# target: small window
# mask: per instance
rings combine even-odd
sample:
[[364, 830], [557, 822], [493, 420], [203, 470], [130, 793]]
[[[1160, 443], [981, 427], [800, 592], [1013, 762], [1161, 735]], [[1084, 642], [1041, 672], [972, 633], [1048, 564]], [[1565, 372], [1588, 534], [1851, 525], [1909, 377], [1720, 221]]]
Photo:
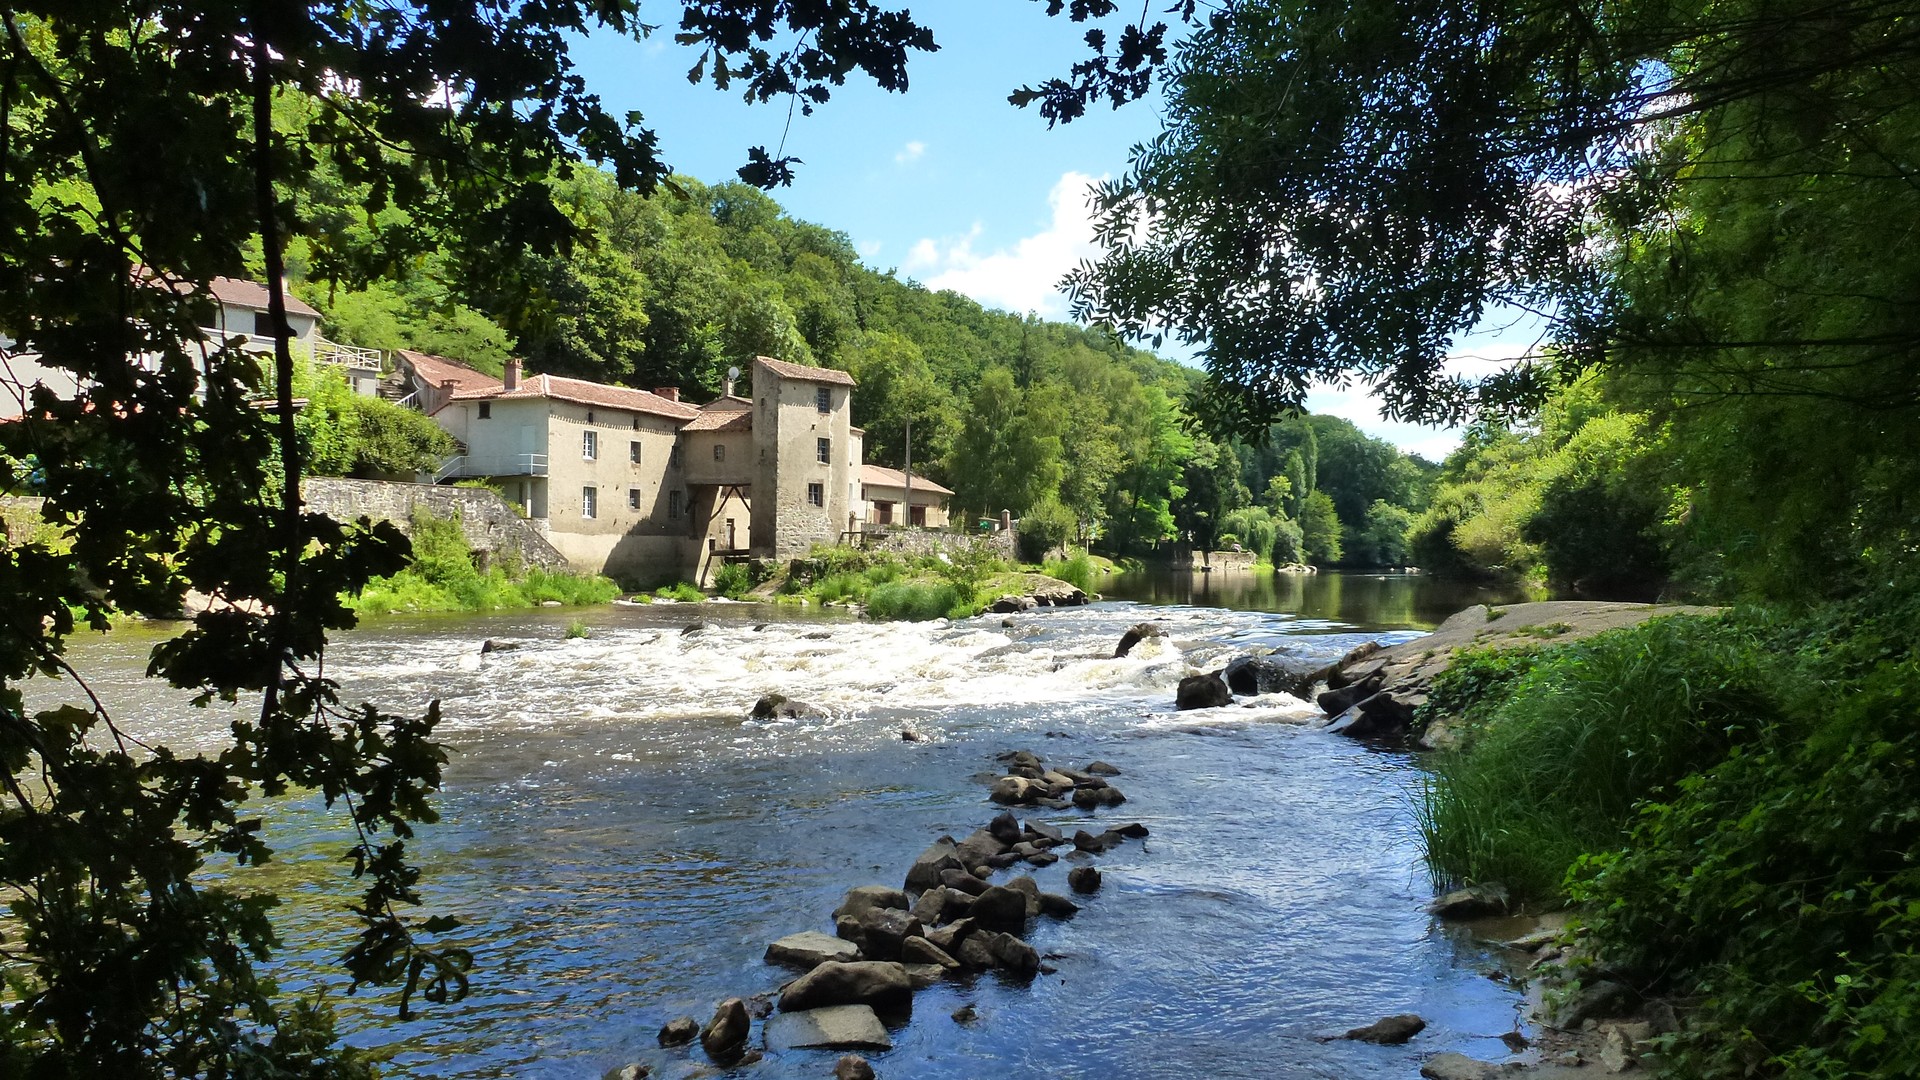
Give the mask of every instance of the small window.
[[587, 486], [582, 488], [582, 517], [588, 519], [593, 519], [597, 517], [597, 487]]
[[668, 514], [669, 519], [676, 519], [680, 516], [682, 500], [682, 492], [676, 490], [669, 493]]
[[483, 420], [490, 419], [491, 413], [490, 402], [483, 401], [478, 404], [478, 418]]
[[634, 414], [632, 418], [632, 426], [633, 430], [640, 430], [641, 426], [641, 422], [639, 414]]
[[628, 504], [630, 509], [640, 509], [642, 496], [640, 488], [630, 488], [628, 492]]
[[590, 430], [583, 432], [582, 452], [584, 460], [593, 460], [597, 458], [597, 432]]
[[808, 502], [812, 505], [818, 507], [824, 506], [824, 488], [822, 483], [808, 483], [807, 490]]
[[585, 423], [592, 424], [595, 422], [595, 413], [589, 409], [586, 413]]
[[277, 336], [272, 317], [270, 312], [258, 311], [254, 313], [254, 336], [271, 338]]
[[827, 438], [816, 438], [816, 452], [818, 463], [831, 463], [832, 458], [831, 449], [831, 441]]
[[724, 461], [725, 457], [725, 448], [724, 444], [715, 444], [713, 455], [715, 461]]
[[831, 411], [832, 403], [831, 391], [827, 386], [816, 387], [816, 407], [818, 412], [826, 413]]
[[630, 463], [638, 464], [642, 462], [642, 443], [636, 439], [630, 442]]

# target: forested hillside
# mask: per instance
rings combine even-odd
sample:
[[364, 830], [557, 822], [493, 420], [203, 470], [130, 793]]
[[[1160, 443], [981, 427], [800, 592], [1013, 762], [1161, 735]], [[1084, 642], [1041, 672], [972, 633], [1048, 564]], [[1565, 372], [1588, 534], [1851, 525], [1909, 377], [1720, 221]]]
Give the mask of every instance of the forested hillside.
[[[953, 487], [963, 519], [1007, 509], [1024, 519], [1036, 549], [1064, 543], [1141, 555], [1177, 538], [1204, 547], [1242, 545], [1278, 562], [1405, 564], [1407, 525], [1424, 508], [1432, 469], [1335, 417], [1303, 417], [1273, 425], [1264, 441], [1216, 442], [1195, 427], [1185, 405], [1201, 373], [1123, 343], [1099, 329], [990, 310], [957, 293], [934, 291], [862, 265], [846, 233], [791, 218], [767, 194], [739, 182], [710, 186], [684, 176], [651, 197], [620, 190], [604, 173], [582, 169], [554, 188], [580, 233], [570, 252], [534, 259], [519, 270], [515, 296], [474, 290], [431, 251], [411, 267], [394, 267], [357, 291], [302, 288], [338, 341], [376, 348], [406, 347], [447, 355], [496, 373], [510, 352], [524, 357], [529, 369], [643, 387], [676, 386], [694, 401], [719, 393], [726, 369], [758, 354], [847, 370], [859, 380], [853, 421], [866, 429], [868, 461], [901, 465], [910, 424], [914, 469]], [[347, 232], [370, 228], [355, 189], [336, 182], [315, 184], [316, 216]], [[512, 335], [486, 313], [512, 309], [522, 330]]]

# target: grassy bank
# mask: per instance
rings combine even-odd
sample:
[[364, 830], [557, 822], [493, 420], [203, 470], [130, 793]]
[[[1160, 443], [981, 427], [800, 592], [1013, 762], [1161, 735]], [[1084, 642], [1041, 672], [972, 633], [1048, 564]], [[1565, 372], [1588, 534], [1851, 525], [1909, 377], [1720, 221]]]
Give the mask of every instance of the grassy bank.
[[[872, 618], [914, 620], [972, 617], [1001, 595], [1027, 592], [1028, 585], [1020, 576], [1034, 569], [1092, 594], [1100, 562], [1084, 553], [1037, 568], [1017, 567], [991, 554], [983, 545], [955, 546], [944, 558], [821, 545], [811, 551], [796, 573], [786, 574], [773, 585], [774, 601], [860, 605]], [[723, 595], [744, 596], [749, 585], [744, 573], [715, 581]]]
[[1792, 615], [1752, 610], [1716, 618], [1672, 618], [1535, 653], [1502, 669], [1485, 657], [1455, 666], [1437, 685], [1436, 702], [1477, 722], [1462, 749], [1435, 757], [1420, 814], [1435, 874], [1448, 882], [1501, 881], [1537, 906], [1574, 905], [1599, 962], [1643, 992], [1671, 995], [1685, 1006], [1689, 1022], [1666, 1049], [1671, 1075], [1710, 1078], [1759, 1075], [1901, 1077], [1920, 1074], [1920, 663], [1912, 654], [1920, 613], [1911, 590], [1887, 590], [1870, 600]]
[[620, 594], [619, 586], [604, 577], [549, 572], [534, 568], [493, 567], [483, 573], [474, 564], [458, 522], [421, 514], [412, 520], [413, 563], [398, 574], [372, 579], [359, 595], [348, 598], [349, 605], [360, 615], [426, 612], [484, 611], [533, 607], [551, 601], [570, 606], [606, 603]]

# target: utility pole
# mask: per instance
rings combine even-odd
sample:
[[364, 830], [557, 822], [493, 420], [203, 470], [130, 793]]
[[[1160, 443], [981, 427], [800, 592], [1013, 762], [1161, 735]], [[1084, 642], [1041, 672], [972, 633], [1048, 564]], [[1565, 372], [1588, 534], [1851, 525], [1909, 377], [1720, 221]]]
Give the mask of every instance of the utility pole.
[[904, 470], [905, 480], [905, 523], [908, 527], [912, 527], [912, 501], [911, 444], [911, 422], [910, 417], [905, 421], [905, 466]]

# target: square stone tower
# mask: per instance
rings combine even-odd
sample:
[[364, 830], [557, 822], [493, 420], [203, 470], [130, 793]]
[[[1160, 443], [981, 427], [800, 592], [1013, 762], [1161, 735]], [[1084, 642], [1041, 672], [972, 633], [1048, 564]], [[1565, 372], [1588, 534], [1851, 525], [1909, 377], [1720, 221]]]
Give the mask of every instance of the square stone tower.
[[751, 503], [751, 548], [758, 557], [786, 557], [803, 553], [816, 542], [834, 542], [850, 527], [851, 449], [850, 399], [855, 382], [847, 372], [788, 363], [758, 356], [752, 366], [754, 468]]

